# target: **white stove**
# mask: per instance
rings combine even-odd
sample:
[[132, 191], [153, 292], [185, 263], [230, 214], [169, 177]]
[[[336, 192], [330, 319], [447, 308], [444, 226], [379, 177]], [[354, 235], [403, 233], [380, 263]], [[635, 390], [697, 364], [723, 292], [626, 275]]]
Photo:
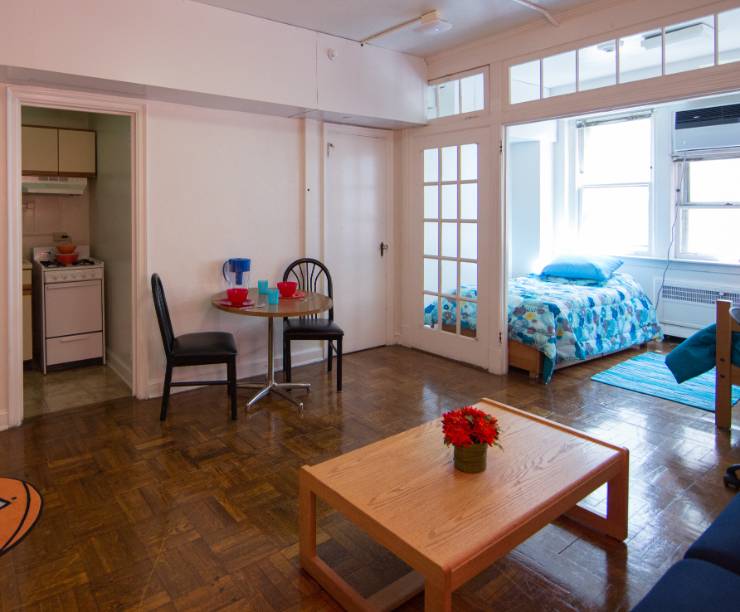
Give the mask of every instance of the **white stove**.
[[90, 256], [89, 246], [77, 246], [79, 258], [75, 264], [63, 265], [57, 262], [55, 247], [39, 247], [33, 249], [34, 325], [34, 357], [45, 374], [50, 367], [68, 366], [85, 362], [105, 363], [104, 274], [104, 263]]

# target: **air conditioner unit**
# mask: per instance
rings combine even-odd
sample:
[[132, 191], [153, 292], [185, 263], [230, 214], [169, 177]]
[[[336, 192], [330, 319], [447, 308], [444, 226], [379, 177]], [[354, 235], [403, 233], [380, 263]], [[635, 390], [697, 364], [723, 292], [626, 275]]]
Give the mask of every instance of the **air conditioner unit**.
[[658, 303], [658, 318], [666, 334], [679, 337], [688, 337], [696, 331], [705, 327], [715, 322], [716, 314], [716, 308], [715, 304], [718, 299], [731, 300], [736, 306], [740, 306], [740, 286], [726, 286], [722, 287], [685, 280], [667, 280], [662, 285], [662, 277], [654, 277], [654, 294]]
[[717, 149], [740, 148], [740, 104], [734, 104], [725, 106], [709, 107], [675, 112], [673, 136], [673, 153], [678, 156], [689, 151]]

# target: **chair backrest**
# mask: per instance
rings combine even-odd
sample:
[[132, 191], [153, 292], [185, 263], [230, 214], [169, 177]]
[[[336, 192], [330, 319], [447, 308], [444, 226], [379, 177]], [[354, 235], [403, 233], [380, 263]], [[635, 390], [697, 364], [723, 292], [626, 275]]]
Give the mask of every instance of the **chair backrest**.
[[172, 353], [175, 335], [174, 334], [167, 304], [161, 279], [159, 275], [154, 273], [151, 278], [151, 283], [153, 299], [165, 352], [168, 356]]
[[[325, 284], [325, 288], [327, 296], [333, 299], [333, 282], [328, 268], [321, 261], [311, 258], [302, 258], [292, 262], [286, 269], [283, 276], [283, 281], [295, 280], [298, 284], [300, 290], [312, 292], [320, 292], [322, 280]], [[333, 307], [329, 310], [329, 319], [333, 321], [334, 312]]]

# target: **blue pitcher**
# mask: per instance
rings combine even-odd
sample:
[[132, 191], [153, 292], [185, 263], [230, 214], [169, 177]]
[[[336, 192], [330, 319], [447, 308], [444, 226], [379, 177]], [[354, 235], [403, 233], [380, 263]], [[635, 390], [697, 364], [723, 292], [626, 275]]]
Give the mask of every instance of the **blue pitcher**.
[[226, 280], [228, 289], [248, 289], [250, 282], [250, 276], [251, 260], [248, 258], [233, 258], [225, 261], [223, 265], [222, 272], [224, 279]]

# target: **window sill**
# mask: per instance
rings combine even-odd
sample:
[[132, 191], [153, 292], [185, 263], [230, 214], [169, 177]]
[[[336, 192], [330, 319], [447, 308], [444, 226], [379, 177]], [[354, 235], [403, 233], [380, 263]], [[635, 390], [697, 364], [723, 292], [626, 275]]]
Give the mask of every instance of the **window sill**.
[[642, 264], [644, 265], [649, 264], [663, 266], [669, 264], [672, 269], [677, 269], [703, 271], [709, 271], [717, 273], [735, 274], [740, 272], [740, 263], [738, 264], [700, 260], [681, 259], [650, 256], [630, 255], [619, 255], [618, 257], [622, 259], [627, 263]]

